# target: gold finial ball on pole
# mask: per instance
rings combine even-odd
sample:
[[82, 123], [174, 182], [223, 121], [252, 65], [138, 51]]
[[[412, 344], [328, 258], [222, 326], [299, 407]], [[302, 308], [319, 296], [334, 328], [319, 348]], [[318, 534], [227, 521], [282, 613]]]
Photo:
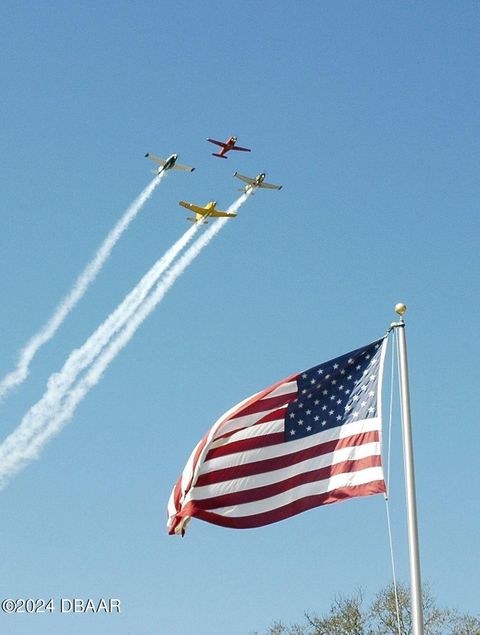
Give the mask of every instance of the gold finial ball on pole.
[[407, 309], [406, 305], [403, 303], [397, 303], [394, 309], [397, 314], [401, 316], [403, 316], [405, 313]]

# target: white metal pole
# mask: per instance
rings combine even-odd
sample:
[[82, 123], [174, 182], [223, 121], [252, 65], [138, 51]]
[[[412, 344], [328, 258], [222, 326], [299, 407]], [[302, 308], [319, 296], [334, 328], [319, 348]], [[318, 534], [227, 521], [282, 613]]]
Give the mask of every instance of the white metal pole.
[[397, 304], [395, 310], [400, 316], [400, 322], [392, 324], [396, 333], [399, 353], [400, 381], [400, 394], [403, 440], [406, 500], [410, 570], [412, 617], [412, 635], [423, 635], [424, 631], [419, 548], [414, 469], [413, 447], [411, 426], [407, 355], [405, 331], [405, 325], [403, 317], [407, 307], [403, 304]]

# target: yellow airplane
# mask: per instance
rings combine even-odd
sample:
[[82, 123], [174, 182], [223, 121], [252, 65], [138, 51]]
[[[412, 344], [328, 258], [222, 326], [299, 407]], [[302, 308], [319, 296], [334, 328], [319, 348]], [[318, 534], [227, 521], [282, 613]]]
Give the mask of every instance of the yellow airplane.
[[238, 214], [221, 211], [216, 209], [216, 201], [210, 201], [205, 207], [201, 207], [184, 201], [180, 201], [179, 205], [184, 207], [194, 212], [196, 217], [187, 217], [187, 221], [188, 220], [195, 223], [198, 222], [202, 222], [207, 225], [208, 223], [207, 217], [236, 217]]

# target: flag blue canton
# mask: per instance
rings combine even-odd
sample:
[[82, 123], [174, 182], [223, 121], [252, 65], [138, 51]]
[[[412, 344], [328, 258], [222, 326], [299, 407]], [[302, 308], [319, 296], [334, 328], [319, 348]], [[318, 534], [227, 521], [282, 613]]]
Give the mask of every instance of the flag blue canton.
[[378, 399], [377, 393], [382, 339], [305, 371], [296, 378], [298, 389], [296, 400], [289, 403], [285, 417], [285, 440], [294, 440], [315, 434], [323, 430], [376, 416]]

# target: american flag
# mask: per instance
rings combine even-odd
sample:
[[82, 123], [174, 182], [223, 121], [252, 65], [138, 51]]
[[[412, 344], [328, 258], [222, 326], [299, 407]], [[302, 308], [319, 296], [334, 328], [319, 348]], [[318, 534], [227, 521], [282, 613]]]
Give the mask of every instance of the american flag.
[[219, 525], [234, 528], [253, 528], [279, 521], [314, 507], [354, 497], [385, 492], [381, 455], [381, 392], [386, 339], [382, 338], [368, 345], [285, 379], [243, 401], [221, 416], [193, 451], [170, 497], [168, 505], [168, 528], [170, 534], [183, 534], [190, 519], [194, 517]]

